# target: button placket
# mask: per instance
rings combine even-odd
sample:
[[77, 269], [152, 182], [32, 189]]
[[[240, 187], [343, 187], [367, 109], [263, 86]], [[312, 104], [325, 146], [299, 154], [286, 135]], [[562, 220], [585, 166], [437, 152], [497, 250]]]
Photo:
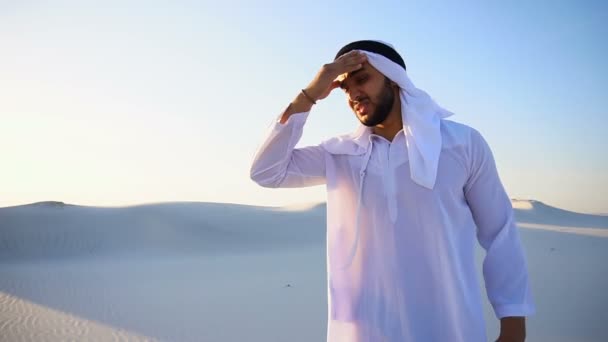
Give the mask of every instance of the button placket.
[[394, 166], [396, 165], [394, 158], [390, 158], [392, 153], [394, 144], [391, 143], [388, 147], [388, 150], [386, 155], [387, 161], [386, 165], [387, 173], [386, 177], [387, 179], [387, 186], [386, 191], [388, 203], [389, 212], [389, 216], [392, 223], [395, 223], [397, 218], [397, 191], [395, 183], [395, 171]]

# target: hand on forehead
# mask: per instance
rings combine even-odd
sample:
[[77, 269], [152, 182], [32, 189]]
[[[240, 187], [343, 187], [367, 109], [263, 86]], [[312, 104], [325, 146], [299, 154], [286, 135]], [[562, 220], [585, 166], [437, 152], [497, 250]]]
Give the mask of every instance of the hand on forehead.
[[334, 80], [341, 83], [347, 79], [349, 77], [360, 72], [364, 72], [379, 73], [381, 74], [377, 69], [373, 67], [374, 66], [367, 61], [363, 63], [362, 62], [362, 67], [354, 71], [341, 74]]
[[[335, 59], [334, 63], [347, 63], [343, 65], [349, 66], [349, 64], [356, 63], [361, 63], [358, 59], [364, 56], [367, 57], [367, 55], [364, 51], [358, 50], [352, 50], [339, 56]], [[341, 82], [345, 80], [350, 74], [352, 74], [358, 70], [363, 69], [359, 67], [359, 69], [341, 74], [337, 76], [334, 80], [334, 82]], [[362, 64], [366, 64], [366, 61], [363, 61]]]

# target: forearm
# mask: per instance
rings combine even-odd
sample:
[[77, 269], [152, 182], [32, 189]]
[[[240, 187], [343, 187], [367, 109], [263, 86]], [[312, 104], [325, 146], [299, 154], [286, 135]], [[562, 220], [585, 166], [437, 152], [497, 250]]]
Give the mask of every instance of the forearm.
[[[279, 122], [282, 124], [286, 123], [290, 116], [297, 113], [308, 112], [312, 109], [313, 103], [302, 93], [304, 92], [299, 92], [298, 94], [286, 109], [281, 117]], [[310, 92], [307, 92], [311, 97]]]

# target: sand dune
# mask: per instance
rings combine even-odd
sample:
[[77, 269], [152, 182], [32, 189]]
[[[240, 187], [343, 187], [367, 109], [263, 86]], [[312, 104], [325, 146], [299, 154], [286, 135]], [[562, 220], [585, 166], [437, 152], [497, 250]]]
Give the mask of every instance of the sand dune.
[[136, 335], [125, 331], [106, 326], [96, 322], [90, 321], [61, 312], [0, 292], [0, 329], [2, 341], [46, 341], [50, 340], [99, 341], [154, 341], [154, 339]]
[[594, 215], [578, 213], [573, 212], [557, 208], [547, 205], [542, 202], [533, 200], [522, 200], [514, 199], [512, 202], [518, 223], [536, 223], [540, 224], [573, 227], [583, 227], [608, 229], [608, 217], [603, 215]]
[[523, 223], [518, 223], [519, 228], [538, 229], [560, 232], [565, 233], [572, 233], [576, 234], [593, 236], [598, 237], [608, 238], [608, 229], [598, 228], [574, 227], [569, 227], [550, 225], [545, 224]]
[[[115, 208], [84, 207], [55, 202], [42, 202], [29, 205], [0, 208], [0, 341], [36, 341], [41, 336], [50, 341], [77, 340], [128, 341], [320, 341], [324, 339], [326, 326], [325, 249], [325, 204], [276, 208], [210, 203], [167, 203]], [[608, 268], [605, 262], [608, 258], [608, 217], [573, 213], [533, 201], [513, 200], [530, 269], [539, 314], [528, 319], [528, 341], [607, 341], [608, 333], [603, 313], [608, 305]], [[485, 311], [489, 336], [495, 336], [499, 326], [487, 302]], [[477, 249], [477, 262], [480, 269], [484, 251]]]
[[282, 208], [259, 207], [210, 203], [169, 203], [117, 208], [105, 208], [68, 205], [58, 202], [43, 202], [34, 204], [0, 209], [0, 260], [113, 256], [122, 255], [153, 255], [239, 253], [285, 248], [295, 245], [324, 243], [325, 205], [318, 205], [307, 210], [286, 210]]

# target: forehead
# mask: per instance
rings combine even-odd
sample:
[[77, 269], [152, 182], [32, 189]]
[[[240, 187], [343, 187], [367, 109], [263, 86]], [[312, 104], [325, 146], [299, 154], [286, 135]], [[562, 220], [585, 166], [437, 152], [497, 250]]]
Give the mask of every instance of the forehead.
[[336, 79], [336, 80], [340, 82], [344, 82], [345, 81], [350, 77], [357, 74], [363, 74], [363, 73], [375, 75], [373, 74], [380, 74], [380, 72], [370, 64], [366, 61], [361, 68], [352, 72], [340, 74]]

